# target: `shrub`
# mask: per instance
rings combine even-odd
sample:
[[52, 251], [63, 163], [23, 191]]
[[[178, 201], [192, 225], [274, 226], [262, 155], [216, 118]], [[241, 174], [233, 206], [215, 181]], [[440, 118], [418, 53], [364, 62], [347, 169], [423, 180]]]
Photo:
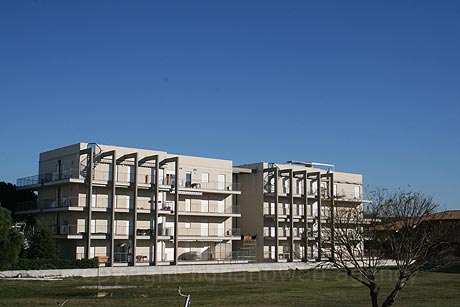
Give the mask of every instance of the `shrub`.
[[95, 258], [91, 259], [81, 259], [77, 260], [61, 259], [19, 259], [12, 267], [13, 270], [39, 270], [62, 269], [73, 269], [94, 268], [98, 268], [98, 260]]

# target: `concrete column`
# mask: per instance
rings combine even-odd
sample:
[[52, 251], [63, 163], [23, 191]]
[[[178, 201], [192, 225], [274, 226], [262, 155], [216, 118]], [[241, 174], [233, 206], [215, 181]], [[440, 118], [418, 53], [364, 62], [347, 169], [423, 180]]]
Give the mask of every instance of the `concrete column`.
[[330, 209], [331, 211], [330, 215], [331, 223], [330, 221], [331, 233], [331, 238], [330, 236], [331, 244], [331, 255], [332, 259], [335, 259], [335, 207], [334, 186], [334, 174], [330, 172], [329, 177], [329, 188], [331, 205]]
[[322, 228], [321, 217], [322, 219], [321, 212], [321, 175], [319, 171], [317, 174], [317, 208], [318, 228], [318, 256], [317, 260], [319, 261], [321, 260], [322, 250]]
[[158, 208], [159, 186], [159, 161], [158, 156], [156, 156], [155, 163], [155, 172], [154, 193], [154, 209], [155, 207], [154, 216], [154, 255], [153, 264], [155, 267], [158, 263], [158, 216], [159, 218], [158, 212]]
[[87, 212], [86, 237], [86, 247], [87, 245], [86, 254], [86, 258], [88, 259], [90, 258], [91, 238], [91, 233], [92, 211], [92, 205], [93, 183], [93, 169], [94, 163], [93, 158], [94, 152], [92, 147], [88, 147], [85, 151], [87, 155], [87, 167], [88, 171], [87, 174], [88, 184], [88, 188], [87, 207]]
[[116, 195], [116, 170], [117, 172], [116, 163], [116, 153], [114, 150], [112, 153], [112, 163], [110, 167], [111, 167], [111, 177], [110, 179], [112, 183], [111, 190], [111, 199], [112, 197], [111, 206], [111, 218], [110, 223], [111, 227], [110, 240], [110, 266], [113, 266], [114, 262], [115, 244], [115, 217]]
[[278, 228], [279, 226], [279, 212], [278, 208], [279, 198], [278, 183], [278, 179], [279, 173], [277, 168], [275, 168], [274, 171], [274, 188], [275, 188], [274, 192], [275, 212], [275, 262], [279, 262], [279, 232]]
[[304, 256], [305, 262], [308, 258], [308, 208], [308, 199], [307, 192], [308, 194], [307, 185], [307, 171], [303, 171], [303, 194], [304, 208], [303, 212], [304, 218], [304, 231], [305, 237]]
[[136, 265], [137, 243], [137, 209], [138, 187], [138, 153], [134, 153], [133, 157], [134, 161], [134, 185], [133, 190], [134, 188], [133, 203], [134, 210], [133, 223], [133, 247], [132, 254], [133, 252], [132, 259], [132, 265], [134, 266]]
[[174, 198], [175, 202], [174, 213], [174, 259], [173, 264], [177, 266], [178, 254], [178, 222], [179, 214], [178, 216], [179, 202], [179, 157], [175, 157], [175, 182], [174, 187], [175, 191]]
[[291, 168], [288, 173], [289, 175], [289, 192], [290, 198], [289, 196], [290, 206], [290, 216], [289, 218], [290, 236], [289, 242], [290, 246], [290, 251], [289, 262], [293, 262], [294, 256], [294, 223], [293, 219], [294, 203], [294, 194], [293, 175], [293, 171]]

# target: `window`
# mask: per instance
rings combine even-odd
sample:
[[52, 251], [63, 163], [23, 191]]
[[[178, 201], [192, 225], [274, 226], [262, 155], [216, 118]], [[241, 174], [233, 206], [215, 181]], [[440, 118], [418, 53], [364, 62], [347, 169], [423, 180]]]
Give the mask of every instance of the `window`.
[[201, 202], [201, 212], [209, 212], [209, 199], [202, 199]]
[[300, 179], [298, 179], [296, 183], [296, 193], [299, 195], [303, 194], [301, 193], [302, 181], [301, 179]]
[[288, 180], [289, 179], [285, 178], [283, 180], [283, 193], [288, 193]]
[[191, 186], [191, 180], [192, 182], [191, 176], [192, 178], [191, 172], [186, 172], [186, 178], [185, 187], [190, 188]]
[[354, 193], [354, 198], [359, 199], [360, 199], [360, 186], [355, 186]]
[[218, 188], [219, 190], [223, 190], [225, 189], [225, 185], [226, 177], [225, 175], [218, 175]]
[[310, 194], [316, 194], [317, 190], [317, 182], [315, 181], [310, 181]]
[[186, 229], [190, 229], [191, 227], [191, 223], [190, 219], [186, 219], [184, 223], [184, 228]]

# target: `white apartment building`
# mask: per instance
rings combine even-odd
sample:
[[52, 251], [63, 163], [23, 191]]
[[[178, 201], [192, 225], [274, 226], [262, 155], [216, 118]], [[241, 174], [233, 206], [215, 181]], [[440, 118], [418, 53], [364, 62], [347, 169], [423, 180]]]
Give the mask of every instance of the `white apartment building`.
[[52, 228], [62, 257], [76, 259], [97, 257], [108, 265], [159, 265], [187, 263], [210, 263], [260, 261], [298, 261], [328, 257], [337, 245], [329, 230], [334, 229], [334, 216], [339, 209], [362, 208], [364, 201], [362, 175], [335, 171], [332, 165], [299, 162], [291, 161], [285, 164], [261, 162], [232, 167], [233, 161], [171, 154], [167, 152], [87, 143], [79, 143], [39, 154], [39, 175], [18, 179], [17, 188], [35, 190], [38, 194], [38, 201], [19, 204], [16, 214], [33, 214]]
[[262, 162], [234, 167], [235, 178], [241, 186], [241, 194], [238, 198], [238, 204], [241, 209], [241, 218], [239, 223], [243, 238], [256, 238], [256, 261], [298, 261], [310, 259], [319, 259], [332, 256], [331, 249], [338, 247], [334, 239], [332, 230], [336, 219], [333, 215], [340, 210], [352, 208], [362, 208], [364, 200], [363, 193], [362, 175], [349, 173], [336, 172], [333, 165], [289, 161], [286, 165]]
[[39, 219], [50, 225], [57, 239], [61, 256], [73, 259], [98, 257], [110, 265], [147, 265], [174, 264], [200, 261], [210, 263], [232, 259], [232, 240], [240, 240], [239, 229], [234, 227], [235, 219], [241, 216], [231, 197], [241, 194], [239, 186], [232, 182], [232, 161], [170, 154], [166, 152], [86, 143], [79, 143], [40, 154], [39, 175], [18, 179], [17, 185], [19, 189], [32, 189], [38, 192], [38, 201], [20, 204], [17, 213], [37, 215]]

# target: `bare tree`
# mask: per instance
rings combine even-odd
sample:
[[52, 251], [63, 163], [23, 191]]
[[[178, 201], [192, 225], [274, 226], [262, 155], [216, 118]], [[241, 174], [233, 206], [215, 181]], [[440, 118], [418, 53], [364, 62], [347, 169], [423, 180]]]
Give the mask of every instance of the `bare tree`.
[[[371, 299], [372, 307], [388, 307], [393, 305], [399, 292], [416, 273], [424, 269], [434, 252], [440, 253], [439, 248], [443, 246], [442, 235], [432, 223], [427, 222], [428, 218], [438, 206], [431, 197], [415, 192], [405, 192], [401, 191], [390, 193], [383, 190], [379, 190], [371, 194], [371, 203], [365, 206], [360, 206], [356, 208], [337, 208], [335, 214], [334, 227], [325, 228], [326, 236], [333, 237], [335, 241], [335, 246], [331, 252], [332, 256], [326, 264], [341, 270], [351, 278], [367, 287]], [[379, 271], [389, 260], [396, 265], [398, 273], [392, 290], [379, 305], [380, 285], [376, 277]]]

